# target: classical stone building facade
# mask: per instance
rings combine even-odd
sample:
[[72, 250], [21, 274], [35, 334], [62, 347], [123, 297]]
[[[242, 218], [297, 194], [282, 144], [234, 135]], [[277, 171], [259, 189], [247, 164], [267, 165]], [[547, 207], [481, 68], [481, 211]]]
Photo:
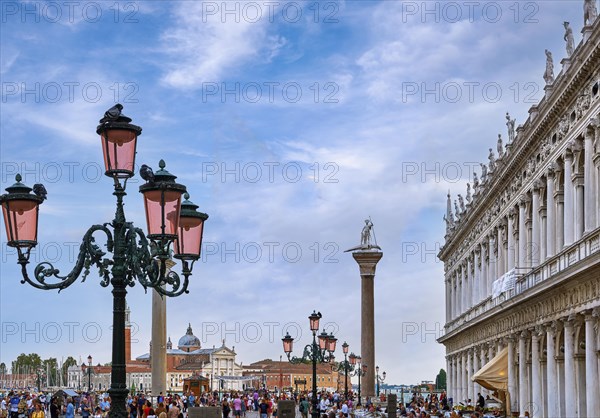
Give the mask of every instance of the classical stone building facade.
[[504, 349], [508, 350], [506, 373], [509, 408], [521, 416], [527, 411], [534, 417], [565, 418], [600, 418], [600, 330], [600, 46], [600, 20], [591, 11], [591, 2], [587, 1], [583, 39], [568, 58], [563, 59], [561, 72], [554, 79], [552, 57], [548, 52], [545, 97], [530, 109], [528, 119], [514, 130], [514, 122], [507, 113], [508, 139], [504, 147], [500, 137], [495, 152], [490, 149], [489, 164], [483, 165], [481, 176], [473, 179], [473, 194], [469, 184], [465, 199], [459, 195], [453, 211], [449, 195], [446, 219], [447, 226], [446, 241], [439, 254], [445, 268], [446, 302], [446, 323], [443, 334], [438, 341], [446, 346], [448, 395], [456, 403], [476, 398], [478, 393], [493, 394], [472, 380], [472, 376]]

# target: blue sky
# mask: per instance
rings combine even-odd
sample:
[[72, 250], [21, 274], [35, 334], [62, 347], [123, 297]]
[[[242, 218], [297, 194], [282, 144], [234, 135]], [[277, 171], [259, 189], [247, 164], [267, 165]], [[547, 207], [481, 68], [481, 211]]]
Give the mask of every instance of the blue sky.
[[[377, 363], [393, 384], [432, 380], [445, 363], [443, 347], [434, 342], [444, 323], [443, 266], [435, 256], [443, 241], [446, 192], [463, 193], [476, 163], [485, 161], [500, 132], [506, 140], [505, 112], [524, 123], [529, 107], [542, 98], [546, 48], [554, 53], [556, 75], [565, 52], [562, 21], [570, 20], [578, 43], [583, 22], [582, 2], [413, 2], [391, 1], [244, 2], [157, 1], [127, 2], [2, 2], [0, 77], [2, 84], [0, 147], [2, 189], [13, 183], [15, 171], [21, 171], [28, 186], [42, 181], [50, 193], [40, 210], [39, 247], [32, 260], [52, 259], [65, 272], [70, 271], [81, 236], [90, 225], [111, 220], [114, 212], [111, 181], [103, 175], [101, 148], [95, 128], [104, 111], [118, 101], [143, 132], [139, 139], [136, 163], [157, 167], [160, 158], [187, 188], [193, 201], [211, 216], [206, 225], [204, 257], [195, 267], [188, 295], [168, 301], [168, 335], [176, 342], [190, 322], [205, 347], [219, 344], [224, 337], [244, 364], [283, 354], [280, 340], [287, 326], [303, 332], [302, 342], [308, 341], [308, 314], [319, 309], [330, 329], [356, 353], [360, 352], [360, 284], [357, 264], [345, 250], [358, 244], [365, 217], [372, 217], [377, 241], [384, 251], [375, 282]], [[103, 363], [110, 361], [112, 296], [95, 274], [57, 295], [20, 284], [20, 272], [2, 231], [0, 297], [2, 336], [0, 360], [8, 363], [22, 352], [38, 352], [42, 357], [91, 356]], [[150, 336], [150, 295], [137, 285], [128, 294], [135, 329], [133, 355], [146, 353]], [[129, 183], [126, 210], [128, 219], [145, 228], [138, 176]]]

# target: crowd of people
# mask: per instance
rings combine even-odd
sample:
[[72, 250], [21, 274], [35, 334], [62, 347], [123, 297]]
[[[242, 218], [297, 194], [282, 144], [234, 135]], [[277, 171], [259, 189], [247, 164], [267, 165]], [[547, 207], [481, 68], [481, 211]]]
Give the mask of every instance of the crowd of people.
[[[186, 418], [189, 407], [220, 407], [223, 418], [245, 418], [252, 412], [252, 418], [276, 418], [278, 414], [278, 403], [282, 400], [294, 400], [296, 405], [296, 414], [304, 418], [308, 418], [316, 407], [320, 418], [355, 418], [381, 416], [387, 415], [385, 394], [375, 403], [369, 397], [361, 403], [352, 391], [347, 397], [338, 392], [320, 392], [315, 402], [312, 398], [312, 393], [308, 391], [297, 393], [275, 393], [263, 390], [221, 392], [205, 392], [197, 395], [192, 392], [181, 394], [171, 394], [151, 396], [142, 393], [130, 395], [127, 400], [127, 411], [130, 418]], [[83, 393], [76, 397], [49, 396], [45, 394], [10, 392], [1, 399], [1, 418], [74, 418], [79, 415], [83, 418], [107, 418], [110, 411], [111, 400], [108, 394], [95, 394]], [[444, 391], [439, 395], [413, 393], [411, 401], [406, 402], [400, 401], [397, 405], [396, 412], [398, 417], [417, 418], [431, 418], [435, 417], [456, 418], [462, 417], [480, 418], [484, 416], [480, 398], [470, 411], [454, 411]]]

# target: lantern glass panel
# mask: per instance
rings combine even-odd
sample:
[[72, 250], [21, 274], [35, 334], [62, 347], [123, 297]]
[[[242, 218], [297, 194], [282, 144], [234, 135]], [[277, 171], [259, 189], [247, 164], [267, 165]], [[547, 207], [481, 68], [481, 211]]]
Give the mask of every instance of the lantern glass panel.
[[179, 221], [178, 237], [176, 242], [175, 253], [179, 255], [184, 255], [186, 254], [198, 256], [200, 255], [204, 221], [200, 218], [194, 217], [181, 217]]
[[[162, 226], [163, 220], [165, 225], [164, 234], [171, 235], [176, 235], [179, 221], [181, 192], [177, 191], [172, 191], [153, 190], [144, 192], [144, 198], [148, 231], [148, 235], [154, 235], [163, 234]], [[163, 195], [164, 197], [164, 213], [163, 210]]]
[[[134, 168], [137, 135], [134, 131], [123, 129], [109, 129], [101, 133], [102, 144], [106, 171], [119, 170], [115, 175], [119, 178], [125, 178], [129, 177], [133, 174]], [[124, 170], [127, 172], [122, 172]]]
[[[3, 213], [7, 236], [7, 240], [18, 246], [26, 247], [31, 246], [31, 242], [37, 242], [37, 230], [38, 202], [31, 200], [11, 200], [3, 203]], [[25, 241], [21, 243], [13, 241]]]

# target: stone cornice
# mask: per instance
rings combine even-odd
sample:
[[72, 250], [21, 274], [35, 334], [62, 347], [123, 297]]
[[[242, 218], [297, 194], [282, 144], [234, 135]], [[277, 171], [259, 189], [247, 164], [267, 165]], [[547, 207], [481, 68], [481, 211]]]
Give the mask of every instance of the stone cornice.
[[444, 262], [459, 247], [484, 214], [494, 206], [495, 200], [512, 180], [515, 173], [523, 171], [523, 167], [527, 164], [529, 157], [537, 151], [544, 137], [547, 137], [558, 124], [564, 111], [577, 99], [581, 87], [600, 66], [600, 19], [596, 20], [588, 41], [580, 43], [571, 58], [571, 67], [566, 71], [560, 73], [553, 83], [552, 93], [540, 101], [538, 105], [532, 106], [529, 117], [524, 124], [517, 129], [517, 136], [512, 144], [512, 149], [507, 159], [501, 159], [501, 164], [496, 169], [490, 183], [490, 177], [480, 189], [480, 193], [477, 197], [478, 204], [474, 205], [469, 211], [463, 213], [455, 230], [449, 235], [446, 243], [440, 250], [438, 257]]

